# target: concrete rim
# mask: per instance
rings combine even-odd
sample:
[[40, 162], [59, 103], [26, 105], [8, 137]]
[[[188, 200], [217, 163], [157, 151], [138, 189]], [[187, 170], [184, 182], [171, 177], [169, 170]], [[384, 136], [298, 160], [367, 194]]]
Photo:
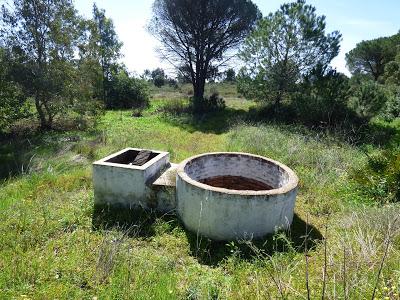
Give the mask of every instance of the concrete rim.
[[[177, 169], [177, 175], [184, 181], [192, 185], [202, 189], [220, 193], [237, 195], [248, 196], [271, 195], [275, 195], [284, 194], [289, 192], [297, 188], [298, 184], [298, 178], [294, 171], [287, 166], [277, 161], [261, 156], [248, 153], [240, 152], [211, 152], [209, 153], [204, 153], [199, 155], [193, 156], [185, 160], [180, 163]], [[262, 160], [273, 164], [284, 170], [288, 174], [289, 178], [288, 183], [281, 187], [280, 188], [262, 191], [240, 190], [235, 190], [215, 187], [205, 184], [199, 182], [189, 177], [185, 170], [186, 165], [191, 161], [204, 156], [231, 155], [235, 155], [239, 155], [246, 156]]]

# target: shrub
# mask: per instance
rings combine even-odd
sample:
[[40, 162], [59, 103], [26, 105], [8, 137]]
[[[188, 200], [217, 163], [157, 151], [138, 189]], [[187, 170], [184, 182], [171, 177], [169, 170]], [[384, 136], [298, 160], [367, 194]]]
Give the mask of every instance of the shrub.
[[175, 88], [173, 89], [178, 89], [179, 85], [178, 87], [178, 83], [177, 80], [176, 80], [172, 78], [168, 78], [167, 81], [167, 82], [169, 86]]
[[220, 97], [218, 92], [215, 91], [209, 96], [204, 97], [204, 102], [205, 110], [208, 111], [217, 111], [222, 110], [226, 108], [226, 104], [223, 98], [224, 97]]
[[231, 83], [236, 81], [236, 73], [234, 69], [232, 68], [228, 68], [230, 69], [227, 69], [225, 73], [225, 77], [224, 81], [227, 82], [231, 82]]
[[109, 94], [108, 108], [134, 108], [145, 107], [148, 105], [149, 97], [149, 90], [147, 82], [143, 80], [131, 77], [130, 77], [128, 73], [124, 71], [122, 71], [117, 74], [113, 80], [110, 95]]
[[1, 81], [0, 84], [0, 131], [11, 126], [14, 122], [25, 117], [30, 116], [29, 107], [28, 103], [22, 92], [18, 86], [12, 82]]
[[400, 118], [400, 88], [397, 86], [391, 86], [387, 88], [387, 94], [388, 96], [385, 107], [382, 113], [383, 118], [387, 121], [391, 121], [397, 118]]
[[153, 82], [155, 86], [159, 88], [166, 84], [166, 77], [164, 69], [158, 68], [151, 72], [151, 77]]
[[331, 69], [326, 72], [321, 69], [316, 69], [310, 75], [309, 74], [299, 86], [299, 91], [294, 94], [291, 98], [291, 105], [297, 119], [303, 123], [314, 125], [322, 123], [328, 125], [332, 125], [338, 122], [342, 122], [350, 117], [354, 115], [349, 109], [347, 105], [349, 94], [349, 83], [346, 76]]
[[265, 82], [264, 77], [265, 74], [262, 72], [258, 73], [256, 76], [252, 77], [247, 74], [243, 68], [239, 72], [236, 79], [237, 85], [237, 92], [242, 95], [246, 98], [250, 100], [254, 100], [262, 102], [271, 102], [267, 101], [269, 97], [268, 88]]
[[191, 112], [191, 108], [187, 101], [188, 100], [178, 99], [171, 99], [167, 101], [160, 107], [159, 111], [169, 114], [174, 115], [180, 115], [182, 114]]
[[154, 85], [159, 88], [165, 85], [165, 78], [163, 77], [158, 76], [154, 78], [153, 81]]
[[213, 91], [212, 90], [211, 95], [203, 97], [202, 99], [198, 99], [192, 98], [192, 104], [194, 112], [199, 113], [204, 113], [209, 112], [220, 111], [226, 108], [226, 105], [224, 100], [223, 97], [220, 97], [218, 92], [217, 91]]
[[0, 48], [0, 131], [6, 128], [11, 126], [14, 122], [30, 115], [29, 108], [29, 103], [27, 103], [27, 98], [21, 86], [12, 80], [13, 68], [13, 63], [12, 65], [10, 54], [4, 50]]
[[352, 177], [359, 186], [361, 191], [366, 195], [381, 203], [394, 202], [400, 201], [400, 149], [396, 149], [394, 150], [383, 150], [368, 156], [368, 161], [366, 165], [360, 169], [353, 170]]
[[371, 80], [361, 81], [356, 78], [351, 90], [352, 97], [350, 99], [350, 105], [359, 116], [363, 118], [368, 120], [378, 115], [387, 102], [387, 97], [383, 86]]

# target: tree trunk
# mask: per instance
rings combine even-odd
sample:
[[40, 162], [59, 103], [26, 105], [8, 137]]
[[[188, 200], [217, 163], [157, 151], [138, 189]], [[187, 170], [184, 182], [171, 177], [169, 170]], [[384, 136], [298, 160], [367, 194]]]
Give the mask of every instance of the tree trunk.
[[39, 95], [36, 95], [35, 98], [35, 106], [38, 113], [39, 120], [41, 129], [46, 130], [50, 129], [50, 124], [49, 124], [44, 111], [42, 107], [41, 101]]
[[202, 113], [204, 109], [204, 100], [205, 82], [205, 78], [198, 78], [198, 79], [194, 84], [193, 82], [194, 95], [193, 99], [194, 109], [195, 113]]
[[[48, 106], [47, 108], [46, 104], [43, 110], [43, 104], [41, 100], [40, 102], [40, 96], [37, 94], [35, 97], [35, 104], [36, 110], [38, 113], [39, 120], [40, 124], [40, 129], [43, 130], [47, 130], [51, 129], [52, 124], [53, 120], [49, 111]], [[47, 113], [48, 117], [46, 115]]]

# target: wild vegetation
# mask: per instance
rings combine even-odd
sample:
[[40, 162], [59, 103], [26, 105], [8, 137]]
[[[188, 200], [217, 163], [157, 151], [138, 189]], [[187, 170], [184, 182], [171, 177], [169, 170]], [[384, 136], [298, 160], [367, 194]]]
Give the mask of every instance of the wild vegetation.
[[[121, 43], [106, 12], [94, 5], [92, 19], [81, 18], [70, 0], [16, 0], [2, 7], [0, 55], [0, 299], [368, 299], [399, 299], [400, 291], [400, 80], [400, 34], [359, 43], [346, 57], [352, 77], [348, 77], [329, 66], [331, 59], [338, 53], [341, 33], [326, 34], [325, 28], [327, 20], [302, 0], [283, 5], [278, 11], [263, 18], [251, 1], [208, 1], [210, 6], [201, 7], [211, 23], [198, 24], [191, 17], [191, 27], [177, 30], [174, 34], [191, 34], [193, 28], [208, 28], [210, 46], [230, 28], [226, 22], [239, 22], [240, 34], [232, 36], [232, 44], [244, 42], [241, 52], [244, 68], [239, 70], [221, 67], [220, 71], [203, 61], [200, 69], [177, 66], [179, 72], [175, 78], [161, 69], [147, 70], [139, 77], [133, 76], [121, 62]], [[94, 208], [91, 169], [92, 162], [125, 147], [133, 147], [170, 151], [173, 163], [202, 152], [223, 151], [243, 151], [273, 158], [293, 168], [301, 180], [293, 224], [289, 231], [277, 232], [260, 240], [216, 242], [187, 231], [172, 211], [162, 215], [151, 211], [123, 210], [98, 211]], [[172, 5], [201, 5], [203, 1], [156, 0], [154, 14], [175, 12], [173, 20], [184, 26], [191, 10], [172, 11]], [[189, 72], [206, 74], [202, 94], [195, 90], [198, 83]], [[250, 10], [245, 15], [237, 14], [227, 20], [220, 10], [235, 12], [242, 4]], [[195, 39], [187, 55], [201, 54], [195, 46], [200, 39]], [[214, 37], [212, 24], [223, 27]], [[195, 101], [201, 101], [202, 110], [196, 108]], [[223, 62], [218, 54], [213, 63]]]
[[250, 32], [261, 15], [257, 7], [251, 1], [239, 0], [190, 1], [178, 0], [155, 0], [153, 7], [153, 17], [148, 29], [162, 44], [161, 53], [184, 77], [189, 78], [193, 86], [193, 105], [196, 112], [206, 112], [209, 105], [203, 105], [203, 100], [210, 101], [204, 98], [204, 92], [206, 80], [215, 76], [220, 66], [232, 55], [231, 51], [238, 47], [243, 40]]

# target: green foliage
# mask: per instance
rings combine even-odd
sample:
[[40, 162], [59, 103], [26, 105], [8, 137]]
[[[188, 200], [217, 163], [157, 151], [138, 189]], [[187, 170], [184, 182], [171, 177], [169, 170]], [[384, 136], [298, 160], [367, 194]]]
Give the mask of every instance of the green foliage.
[[26, 98], [33, 97], [38, 118], [43, 129], [51, 128], [55, 117], [63, 114], [76, 99], [74, 95], [75, 81], [77, 73], [75, 62], [75, 56], [80, 35], [80, 21], [72, 2], [68, 0], [35, 1], [19, 0], [14, 0], [12, 6], [2, 6], [3, 14], [1, 31], [5, 47], [12, 50], [13, 80], [21, 86]]
[[299, 86], [298, 92], [294, 94], [291, 100], [291, 104], [298, 120], [303, 123], [314, 125], [318, 124], [331, 126], [335, 124], [341, 123], [349, 119], [354, 117], [354, 113], [352, 113], [348, 107], [348, 100], [350, 88], [349, 84], [349, 80], [346, 76], [331, 69], [325, 70], [318, 68], [310, 73]]
[[105, 10], [98, 8], [95, 3], [93, 6], [93, 19], [89, 21], [89, 28], [90, 34], [88, 48], [87, 50], [90, 56], [96, 60], [101, 65], [102, 93], [102, 98], [105, 103], [109, 102], [108, 96], [112, 87], [110, 80], [113, 70], [118, 64], [118, 60], [121, 56], [120, 50], [123, 44], [119, 40], [114, 27], [113, 21], [105, 16]]
[[386, 93], [385, 88], [381, 85], [371, 80], [359, 80], [356, 76], [353, 80], [351, 92], [350, 105], [360, 117], [368, 120], [378, 115], [384, 107], [388, 99]]
[[[10, 53], [10, 75], [7, 80], [20, 86], [25, 99], [29, 98], [33, 100], [41, 128], [46, 129], [52, 128], [55, 118], [59, 120], [68, 116], [77, 120], [81, 125], [85, 123], [85, 118], [96, 116], [101, 111], [102, 105], [97, 101], [102, 98], [107, 106], [108, 96], [113, 92], [118, 91], [118, 97], [127, 102], [126, 98], [133, 97], [131, 101], [143, 103], [146, 97], [141, 84], [136, 82], [126, 83], [123, 79], [113, 80], [112, 76], [114, 71], [119, 69], [117, 61], [120, 57], [120, 49], [122, 45], [117, 38], [112, 20], [105, 17], [105, 11], [93, 6], [93, 20], [85, 20], [78, 16], [71, 0], [32, 1], [14, 0], [13, 5], [1, 7], [3, 13], [1, 35], [4, 40], [4, 46]], [[115, 81], [121, 84], [115, 89], [111, 86]], [[133, 89], [140, 91], [133, 95]], [[121, 95], [124, 90], [129, 95]], [[131, 87], [127, 88], [130, 83]]]
[[230, 68], [225, 71], [225, 76], [224, 81], [227, 82], [235, 82], [236, 80], [236, 73], [234, 69]]
[[[63, 299], [186, 299], [208, 299], [213, 297], [223, 299], [288, 299], [307, 298], [305, 282], [308, 277], [311, 299], [321, 298], [323, 278], [327, 273], [325, 298], [362, 299], [371, 296], [387, 242], [389, 247], [378, 285], [378, 298], [392, 297], [399, 292], [399, 283], [400, 227], [392, 222], [400, 212], [397, 204], [371, 207], [371, 199], [364, 197], [363, 205], [359, 205], [360, 193], [348, 176], [349, 171], [361, 165], [365, 158], [361, 150], [352, 143], [341, 143], [332, 132], [308, 130], [300, 126], [266, 123], [253, 125], [244, 123], [235, 125], [238, 115], [245, 116], [249, 103], [238, 99], [227, 101], [227, 110], [202, 117], [202, 123], [174, 123], [175, 118], [161, 117], [156, 109], [168, 103], [169, 99], [153, 100], [141, 118], [132, 118], [130, 111], [108, 111], [90, 132], [61, 132], [39, 133], [40, 139], [22, 137], [23, 144], [17, 144], [18, 136], [8, 142], [0, 142], [0, 165], [18, 150], [24, 156], [31, 172], [7, 179], [0, 184], [0, 298]], [[226, 243], [214, 242], [187, 231], [173, 214], [158, 215], [150, 212], [139, 215], [130, 210], [124, 210], [117, 215], [102, 214], [93, 207], [93, 190], [91, 176], [91, 162], [123, 148], [133, 145], [140, 148], [173, 150], [170, 160], [177, 163], [192, 155], [213, 151], [246, 151], [267, 156], [285, 163], [295, 170], [300, 179], [293, 226], [289, 232], [282, 232], [259, 241]], [[104, 228], [96, 226], [96, 219], [109, 226]], [[304, 244], [307, 231], [309, 249], [305, 252]], [[75, 156], [88, 158], [79, 162]], [[343, 270], [344, 262], [346, 266], [345, 276]]]
[[386, 106], [383, 112], [383, 116], [386, 120], [387, 121], [392, 121], [397, 118], [400, 118], [400, 87], [398, 86], [389, 86], [388, 88], [387, 86], [388, 99], [386, 103]]
[[368, 75], [377, 82], [385, 72], [386, 65], [394, 59], [400, 46], [400, 33], [389, 37], [383, 37], [358, 43], [355, 48], [346, 54], [346, 59], [347, 65], [353, 75], [360, 74], [364, 74]]
[[113, 74], [113, 79], [110, 92], [108, 99], [108, 108], [142, 108], [148, 106], [149, 96], [149, 90], [148, 83], [143, 80], [135, 78], [129, 75], [127, 71], [123, 70], [119, 70], [117, 74]]
[[393, 61], [388, 62], [385, 66], [384, 78], [385, 84], [389, 84], [396, 85], [400, 86], [400, 44], [398, 47], [399, 51], [396, 57]]
[[177, 89], [179, 88], [178, 83], [178, 81], [177, 80], [172, 78], [168, 78], [167, 81], [167, 82], [169, 86], [175, 88], [173, 89]]
[[[299, 0], [292, 3], [282, 5], [279, 10], [260, 20], [256, 29], [248, 36], [240, 55], [246, 65], [241, 72], [240, 78], [244, 78], [245, 83], [239, 83], [241, 91], [263, 101], [270, 101], [278, 104], [296, 89], [296, 83], [318, 65], [327, 66], [338, 53], [341, 36], [337, 31], [327, 34], [325, 32], [326, 25], [324, 16], [317, 16], [315, 7], [306, 4], [304, 0]], [[246, 91], [249, 87], [251, 91]]]
[[185, 81], [189, 79], [193, 85], [195, 110], [203, 110], [201, 104], [203, 99], [206, 80], [215, 78], [220, 64], [224, 62], [233, 53], [229, 50], [235, 50], [241, 43], [246, 36], [252, 30], [255, 23], [261, 15], [256, 5], [251, 0], [215, 0], [211, 1], [179, 0], [155, 0], [153, 6], [153, 15], [148, 30], [163, 43], [159, 53], [174, 65], [181, 74], [181, 80]]
[[263, 76], [263, 72], [261, 70], [259, 73], [252, 77], [248, 74], [244, 68], [239, 70], [237, 78], [237, 89], [238, 93], [242, 95], [247, 99], [257, 101], [265, 101], [265, 99], [268, 99], [268, 91], [265, 85], [266, 81], [265, 81]]
[[153, 81], [155, 86], [158, 87], [162, 87], [165, 83], [165, 79], [161, 77], [156, 77]]
[[353, 171], [352, 177], [359, 186], [361, 191], [366, 195], [381, 203], [394, 202], [400, 202], [400, 149], [395, 149], [393, 150], [382, 150], [368, 156], [368, 161], [366, 165]]
[[162, 87], [166, 82], [166, 76], [164, 70], [160, 68], [157, 68], [151, 72], [151, 76], [153, 83], [156, 87]]
[[202, 98], [194, 97], [191, 98], [191, 108], [193, 112], [197, 114], [201, 114], [209, 112], [221, 111], [221, 110], [225, 109], [226, 105], [224, 100], [221, 96], [220, 98], [218, 91], [214, 90], [212, 90], [210, 95], [207, 95]]
[[29, 115], [27, 103], [25, 96], [20, 86], [15, 82], [11, 80], [10, 75], [10, 63], [5, 50], [0, 48], [0, 132], [4, 129], [12, 125], [14, 121], [18, 120]]
[[204, 97], [203, 104], [203, 108], [206, 112], [223, 110], [224, 109], [226, 108], [226, 105], [224, 100], [219, 94], [217, 91], [213, 91], [211, 94], [211, 95]]

